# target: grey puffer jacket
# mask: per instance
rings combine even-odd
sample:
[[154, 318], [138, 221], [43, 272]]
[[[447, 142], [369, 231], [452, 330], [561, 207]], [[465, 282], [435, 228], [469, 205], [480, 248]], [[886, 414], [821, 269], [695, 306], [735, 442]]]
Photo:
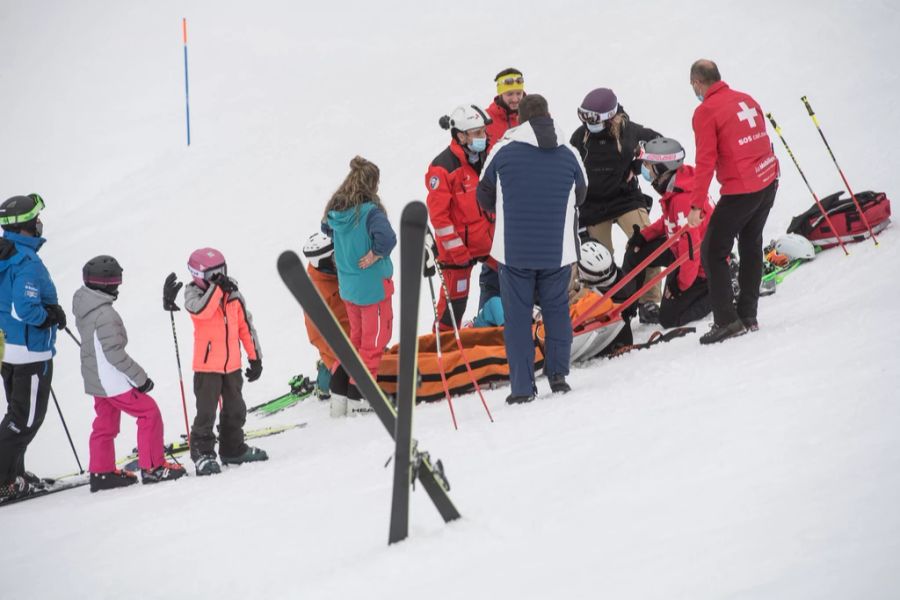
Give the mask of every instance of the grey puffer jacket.
[[147, 381], [147, 375], [140, 365], [131, 358], [125, 350], [128, 341], [126, 332], [122, 319], [112, 305], [115, 298], [108, 294], [82, 286], [73, 296], [73, 312], [81, 339], [81, 368], [86, 393], [94, 396], [113, 397], [129, 391], [134, 387], [139, 387]]

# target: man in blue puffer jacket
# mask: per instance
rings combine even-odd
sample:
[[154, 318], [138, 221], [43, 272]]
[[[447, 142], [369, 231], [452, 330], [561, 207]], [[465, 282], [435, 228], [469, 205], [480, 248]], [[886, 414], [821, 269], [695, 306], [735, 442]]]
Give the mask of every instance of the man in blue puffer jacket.
[[500, 287], [505, 321], [504, 330], [512, 391], [506, 402], [512, 404], [532, 401], [536, 393], [534, 378], [534, 344], [532, 336], [532, 312], [536, 297], [541, 307], [546, 334], [544, 369], [553, 392], [568, 392], [570, 388], [565, 379], [569, 372], [569, 361], [573, 335], [568, 302], [568, 287], [572, 264], [578, 259], [577, 208], [585, 201], [587, 178], [580, 156], [553, 123], [545, 98], [533, 93], [523, 98], [519, 106], [520, 125], [507, 131], [494, 147], [482, 172], [476, 196], [483, 209], [496, 214], [492, 254], [500, 263]]
[[44, 227], [38, 215], [44, 207], [44, 200], [36, 194], [13, 197], [0, 204], [0, 225], [5, 233], [0, 245], [0, 325], [6, 336], [6, 345], [2, 365], [2, 376], [7, 403], [7, 412], [0, 425], [0, 498], [28, 494], [38, 481], [24, 470], [24, 456], [28, 445], [34, 438], [43, 421], [47, 408], [53, 369], [57, 328], [65, 328], [66, 316], [58, 301], [55, 285], [37, 253], [45, 241], [41, 234]]

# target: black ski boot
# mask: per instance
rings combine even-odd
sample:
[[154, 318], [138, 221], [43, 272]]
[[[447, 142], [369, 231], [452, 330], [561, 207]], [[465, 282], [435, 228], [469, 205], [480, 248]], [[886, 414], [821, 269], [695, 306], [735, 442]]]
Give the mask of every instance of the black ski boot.
[[709, 331], [700, 338], [700, 344], [709, 344], [718, 343], [730, 338], [740, 336], [747, 333], [747, 329], [740, 319], [738, 319], [727, 325], [721, 326], [714, 323], [711, 327]]
[[510, 394], [506, 399], [506, 403], [511, 405], [527, 403], [532, 401], [536, 398], [534, 394], [530, 395], [518, 395]]
[[27, 496], [37, 491], [37, 488], [22, 476], [18, 476], [12, 483], [4, 485], [0, 485], [0, 503], [6, 500], [10, 500]]
[[644, 302], [639, 304], [638, 313], [640, 323], [647, 324], [658, 324], [660, 316], [660, 309], [658, 304], [651, 302]]
[[208, 453], [202, 454], [194, 460], [195, 466], [195, 471], [197, 476], [204, 476], [218, 474], [221, 472], [220, 466], [216, 459], [216, 455], [212, 453]]
[[754, 317], [747, 317], [745, 318], [741, 318], [741, 321], [749, 333], [750, 332], [757, 332], [759, 329], [759, 325], [757, 319]]
[[129, 471], [116, 469], [115, 471], [102, 473], [90, 473], [90, 491], [93, 493], [99, 491], [129, 486], [138, 482], [136, 474]]
[[250, 446], [248, 446], [244, 453], [235, 457], [231, 457], [219, 456], [223, 465], [235, 465], [250, 462], [264, 461], [268, 460], [268, 454], [263, 450]]
[[571, 386], [567, 383], [564, 375], [549, 375], [548, 379], [552, 393], [567, 393], [571, 391]]
[[151, 484], [166, 481], [173, 481], [185, 475], [186, 471], [182, 465], [175, 463], [164, 462], [163, 465], [151, 470], [141, 470], [141, 479], [143, 484]]

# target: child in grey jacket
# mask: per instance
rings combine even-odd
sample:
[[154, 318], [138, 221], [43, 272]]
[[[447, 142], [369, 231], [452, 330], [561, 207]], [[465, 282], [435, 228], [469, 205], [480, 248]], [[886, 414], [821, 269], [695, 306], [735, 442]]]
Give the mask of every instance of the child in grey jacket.
[[153, 383], [139, 364], [126, 353], [127, 335], [122, 319], [113, 307], [122, 279], [122, 268], [114, 257], [102, 255], [89, 260], [83, 268], [83, 285], [73, 296], [73, 311], [81, 339], [81, 368], [86, 394], [93, 395], [96, 415], [90, 440], [91, 492], [125, 486], [138, 482], [135, 473], [116, 469], [114, 439], [119, 432], [121, 411], [137, 419], [138, 460], [144, 484], [177, 479], [185, 474], [183, 466], [165, 461], [162, 418], [156, 402], [147, 394], [153, 387]]

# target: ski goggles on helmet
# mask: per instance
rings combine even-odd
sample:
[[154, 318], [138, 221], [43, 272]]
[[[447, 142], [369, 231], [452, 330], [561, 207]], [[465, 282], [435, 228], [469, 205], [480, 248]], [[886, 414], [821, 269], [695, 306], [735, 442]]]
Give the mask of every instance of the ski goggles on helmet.
[[39, 214], [45, 207], [45, 203], [40, 195], [33, 193], [26, 196], [34, 202], [34, 206], [26, 212], [15, 215], [7, 215], [0, 217], [0, 225], [14, 225], [28, 222], [37, 218]]
[[636, 158], [639, 160], [651, 163], [668, 163], [676, 161], [682, 161], [685, 157], [685, 152], [683, 149], [673, 153], [657, 153], [647, 152], [645, 146], [645, 142], [641, 141], [639, 144], [639, 152]]
[[618, 109], [618, 104], [613, 109], [607, 112], [599, 112], [585, 109], [581, 107], [577, 108], [577, 113], [580, 120], [584, 123], [590, 125], [597, 125], [613, 118], [616, 114]]
[[203, 280], [208, 281], [218, 274], [227, 275], [227, 268], [225, 264], [218, 265], [204, 270], [200, 270], [189, 264], [188, 269], [192, 276]]
[[209, 269], [204, 272], [203, 277], [205, 280], [209, 281], [218, 275], [226, 275], [227, 273], [226, 265], [225, 264]]

